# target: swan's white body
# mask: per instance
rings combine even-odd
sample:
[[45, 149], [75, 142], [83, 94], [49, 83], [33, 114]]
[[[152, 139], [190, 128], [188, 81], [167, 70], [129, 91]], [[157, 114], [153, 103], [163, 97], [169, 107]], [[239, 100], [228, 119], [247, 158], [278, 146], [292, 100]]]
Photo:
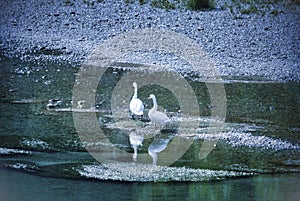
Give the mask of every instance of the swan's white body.
[[152, 99], [153, 101], [153, 107], [149, 110], [148, 115], [151, 121], [152, 122], [156, 124], [160, 125], [167, 124], [165, 123], [170, 122], [170, 120], [167, 116], [167, 115], [161, 112], [157, 111], [157, 103], [155, 95], [151, 94], [148, 99]]
[[134, 92], [134, 94], [130, 102], [130, 110], [132, 115], [143, 115], [144, 107], [143, 103], [142, 102], [137, 96], [137, 83], [135, 82], [133, 82]]

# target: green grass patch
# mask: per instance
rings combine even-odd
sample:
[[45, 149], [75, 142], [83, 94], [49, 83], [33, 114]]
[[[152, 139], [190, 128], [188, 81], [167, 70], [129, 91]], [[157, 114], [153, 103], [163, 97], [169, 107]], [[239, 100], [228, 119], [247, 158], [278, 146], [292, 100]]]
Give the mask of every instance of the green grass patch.
[[152, 0], [151, 5], [152, 6], [156, 8], [167, 9], [165, 10], [175, 9], [176, 7], [177, 6], [173, 3], [172, 3], [168, 0]]
[[191, 10], [197, 10], [210, 9], [214, 8], [215, 4], [214, 0], [187, 0], [186, 5], [187, 8]]

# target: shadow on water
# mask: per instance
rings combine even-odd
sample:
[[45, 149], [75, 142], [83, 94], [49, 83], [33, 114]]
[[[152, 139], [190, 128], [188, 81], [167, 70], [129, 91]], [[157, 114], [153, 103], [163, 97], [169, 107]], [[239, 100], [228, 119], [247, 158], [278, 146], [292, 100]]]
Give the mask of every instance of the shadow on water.
[[[0, 114], [0, 167], [20, 170], [50, 177], [112, 179], [99, 177], [99, 173], [110, 174], [123, 168], [122, 163], [119, 167], [101, 166], [86, 150], [98, 149], [107, 162], [111, 160], [113, 149], [115, 158], [126, 158], [125, 162], [129, 164], [140, 163], [154, 167], [151, 163], [164, 164], [169, 143], [179, 139], [192, 142], [186, 152], [165, 169], [151, 169], [150, 174], [169, 172], [178, 176], [172, 177], [166, 173], [165, 177], [148, 177], [149, 181], [172, 181], [176, 180], [192, 181], [197, 170], [210, 170], [211, 177], [199, 177], [197, 181], [210, 181], [234, 177], [230, 172], [237, 172], [236, 176], [247, 176], [259, 173], [290, 173], [299, 172], [300, 168], [299, 146], [300, 94], [300, 84], [275, 82], [264, 80], [251, 80], [225, 79], [224, 84], [227, 101], [227, 108], [225, 124], [218, 136], [217, 144], [205, 159], [199, 159], [200, 149], [205, 140], [211, 140], [214, 136], [206, 136], [210, 121], [218, 121], [210, 115], [212, 106], [209, 92], [205, 83], [191, 77], [186, 78], [197, 98], [200, 117], [182, 114], [179, 100], [166, 88], [156, 85], [146, 85], [139, 88], [139, 98], [144, 101], [146, 110], [142, 121], [130, 119], [128, 104], [131, 98], [125, 98], [116, 112], [111, 109], [113, 92], [122, 77], [131, 70], [120, 68], [108, 68], [99, 83], [96, 95], [95, 105], [85, 105], [84, 101], [78, 104], [78, 112], [82, 112], [83, 116], [95, 113], [108, 144], [98, 140], [97, 136], [89, 142], [82, 141], [74, 126], [71, 109], [72, 92], [77, 69], [67, 65], [25, 63], [2, 58], [0, 64]], [[132, 183], [128, 186], [121, 183], [115, 184], [125, 188], [131, 188], [132, 192], [139, 191], [139, 197], [158, 196], [174, 194], [174, 198], [185, 195], [193, 197], [210, 198], [211, 194], [223, 196], [224, 188], [231, 200], [252, 189], [248, 196], [255, 198], [258, 194], [268, 197], [268, 192], [261, 192], [260, 186], [276, 184], [275, 179], [281, 185], [286, 185], [288, 180], [295, 182], [294, 176], [277, 174], [225, 181], [221, 183], [190, 183], [186, 186], [179, 183], [172, 183], [165, 185], [159, 183], [149, 184]], [[162, 131], [149, 122], [147, 114], [153, 103], [147, 99], [150, 93], [155, 94], [159, 102], [159, 110], [164, 111], [175, 123], [168, 129]], [[16, 175], [21, 178], [46, 182], [44, 178], [35, 177], [8, 172], [5, 176], [1, 173], [8, 181], [10, 176], [17, 181]], [[62, 101], [62, 106], [52, 109], [47, 109], [49, 99], [57, 99]], [[48, 180], [60, 188], [72, 190], [70, 186], [58, 184], [58, 180]], [[70, 185], [77, 183], [81, 187], [85, 182], [69, 180]], [[87, 192], [94, 191], [93, 183], [88, 183]], [[244, 187], [239, 187], [236, 193], [230, 191], [245, 181]], [[104, 187], [113, 186], [111, 182], [98, 183]], [[115, 175], [117, 180], [127, 180], [120, 175]], [[136, 198], [134, 193], [125, 197]], [[140, 175], [133, 172], [129, 180], [134, 180], [133, 174]], [[174, 192], [169, 191], [175, 187], [179, 189]], [[153, 159], [153, 152], [157, 158]], [[132, 96], [133, 90], [128, 96]], [[183, 172], [185, 176], [179, 176]]]

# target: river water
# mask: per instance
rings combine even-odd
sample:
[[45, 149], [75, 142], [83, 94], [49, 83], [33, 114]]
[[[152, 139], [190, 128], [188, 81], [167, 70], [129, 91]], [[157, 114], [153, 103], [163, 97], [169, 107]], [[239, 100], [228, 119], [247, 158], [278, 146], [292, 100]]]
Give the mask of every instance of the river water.
[[[16, 59], [1, 58], [0, 67], [0, 80], [1, 84], [0, 99], [0, 164], [1, 192], [7, 200], [34, 200], [31, 195], [36, 194], [38, 200], [118, 200], [173, 200], [183, 198], [190, 200], [237, 200], [243, 196], [243, 200], [294, 200], [297, 195], [296, 187], [299, 183], [300, 159], [300, 129], [299, 125], [300, 115], [300, 83], [278, 82], [257, 78], [238, 77], [223, 78], [222, 84], [227, 99], [220, 95], [226, 108], [224, 116], [213, 115], [214, 108], [218, 107], [212, 99], [212, 92], [204, 81], [194, 76], [182, 76], [194, 92], [198, 105], [195, 114], [182, 113], [181, 100], [189, 97], [176, 97], [165, 88], [157, 85], [145, 85], [139, 88], [139, 96], [144, 102], [146, 111], [153, 105], [147, 98], [151, 92], [157, 96], [160, 111], [165, 111], [173, 123], [163, 128], [157, 127], [150, 123], [146, 113], [142, 120], [132, 119], [127, 107], [134, 91], [117, 90], [119, 81], [133, 70], [123, 67], [108, 67], [95, 91], [95, 100], [92, 105], [86, 100], [74, 103], [74, 89], [79, 69], [66, 64], [22, 62]], [[147, 150], [162, 143], [166, 146], [158, 155], [156, 166]], [[60, 106], [47, 107], [51, 98], [61, 101]], [[96, 125], [91, 124], [85, 119], [96, 118]], [[82, 132], [77, 125], [83, 122], [85, 126]], [[134, 144], [137, 145], [137, 157], [134, 159]]]

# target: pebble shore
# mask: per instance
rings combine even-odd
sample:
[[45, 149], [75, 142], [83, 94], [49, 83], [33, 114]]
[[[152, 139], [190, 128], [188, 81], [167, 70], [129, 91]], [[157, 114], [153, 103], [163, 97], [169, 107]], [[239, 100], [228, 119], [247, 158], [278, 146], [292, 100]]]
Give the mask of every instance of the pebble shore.
[[65, 62], [75, 65], [82, 63], [87, 56], [98, 44], [119, 34], [135, 29], [154, 28], [158, 29], [162, 28], [183, 34], [198, 43], [211, 58], [223, 77], [244, 77], [261, 78], [276, 81], [300, 81], [300, 5], [288, 6], [279, 4], [273, 5], [279, 12], [275, 15], [268, 12], [264, 15], [260, 13], [240, 14], [232, 14], [224, 5], [226, 0], [216, 1], [216, 9], [204, 11], [190, 11], [183, 7], [170, 10], [155, 8], [148, 3], [141, 6], [138, 1], [126, 4], [124, 0], [106, 0], [88, 4], [84, 1], [77, 1], [67, 0], [63, 1], [55, 0], [19, 0], [15, 1], [0, 1], [0, 51], [2, 56], [15, 57], [26, 60], [44, 61], [42, 60]]

